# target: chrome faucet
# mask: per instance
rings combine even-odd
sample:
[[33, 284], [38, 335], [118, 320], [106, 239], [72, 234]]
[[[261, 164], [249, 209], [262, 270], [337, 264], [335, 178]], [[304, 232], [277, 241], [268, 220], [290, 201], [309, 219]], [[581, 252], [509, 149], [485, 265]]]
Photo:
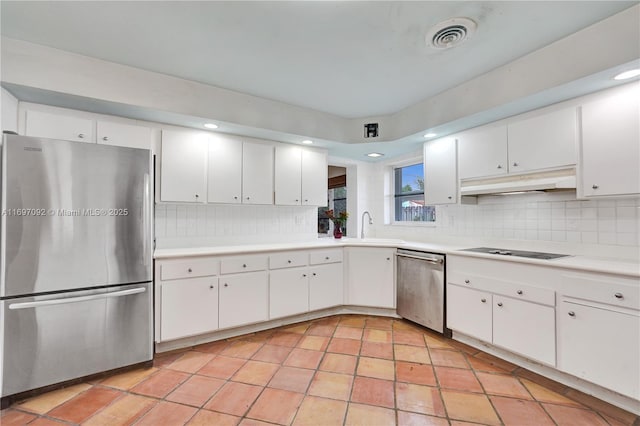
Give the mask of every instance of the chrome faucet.
[[362, 215], [361, 221], [362, 225], [361, 234], [361, 239], [364, 239], [365, 237], [365, 233], [364, 231], [365, 227], [364, 218], [366, 214], [369, 218], [369, 225], [372, 225], [373, 223], [370, 213], [368, 211], [364, 211]]

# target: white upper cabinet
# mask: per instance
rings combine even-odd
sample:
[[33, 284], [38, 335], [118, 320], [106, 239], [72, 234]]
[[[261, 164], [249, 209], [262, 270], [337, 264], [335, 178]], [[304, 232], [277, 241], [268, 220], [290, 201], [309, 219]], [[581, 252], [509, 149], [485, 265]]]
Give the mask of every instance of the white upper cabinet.
[[459, 171], [460, 179], [464, 179], [482, 177], [492, 177], [506, 174], [508, 170], [507, 147], [507, 130], [506, 125], [501, 125], [497, 126], [485, 126], [468, 131], [463, 133], [458, 136], [459, 152]]
[[184, 131], [162, 130], [162, 139], [161, 180], [161, 201], [172, 202], [206, 202], [206, 190], [207, 160], [209, 135], [205, 133], [192, 131]]
[[577, 110], [575, 106], [511, 123], [507, 125], [508, 138], [508, 146], [509, 172], [514, 173], [576, 165], [577, 128]]
[[424, 182], [425, 204], [430, 205], [457, 203], [458, 195], [457, 156], [457, 141], [455, 137], [448, 137], [424, 143]]
[[281, 205], [304, 205], [327, 206], [328, 176], [327, 151], [304, 148], [298, 146], [281, 144], [275, 147], [275, 203]]
[[26, 125], [25, 132], [26, 136], [40, 137], [81, 142], [95, 142], [93, 131], [93, 120], [65, 115], [31, 110], [26, 111]]
[[578, 190], [583, 197], [627, 195], [640, 193], [640, 84], [632, 83], [607, 94], [596, 101], [584, 104], [582, 108], [581, 174]]
[[302, 148], [298, 146], [281, 144], [275, 147], [275, 204], [282, 205], [301, 205], [302, 187]]
[[151, 149], [152, 136], [150, 128], [141, 126], [113, 122], [101, 121], [97, 121], [97, 143], [100, 144], [127, 147], [145, 149]]
[[213, 135], [209, 143], [208, 168], [208, 202], [221, 203], [238, 204], [242, 202], [242, 164], [243, 146], [242, 142], [222, 135]]
[[328, 166], [327, 151], [312, 149], [303, 149], [302, 154], [302, 205], [327, 206], [328, 180]]
[[273, 204], [274, 178], [274, 148], [270, 145], [244, 142], [243, 147], [242, 178], [242, 203], [247, 204]]

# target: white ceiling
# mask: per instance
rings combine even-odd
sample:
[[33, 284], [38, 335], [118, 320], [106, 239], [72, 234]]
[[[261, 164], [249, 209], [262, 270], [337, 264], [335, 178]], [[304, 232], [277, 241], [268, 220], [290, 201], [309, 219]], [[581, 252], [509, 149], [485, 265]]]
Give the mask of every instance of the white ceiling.
[[[351, 118], [393, 113], [500, 66], [638, 3], [617, 1], [405, 2], [159, 2], [152, 1], [124, 2], [81, 1], [77, 2], [18, 2], [2, 0], [1, 5], [1, 33], [6, 36], [85, 55]], [[441, 21], [461, 15], [477, 21], [478, 30], [468, 42], [450, 50], [432, 50], [426, 46], [424, 38], [428, 28]]]

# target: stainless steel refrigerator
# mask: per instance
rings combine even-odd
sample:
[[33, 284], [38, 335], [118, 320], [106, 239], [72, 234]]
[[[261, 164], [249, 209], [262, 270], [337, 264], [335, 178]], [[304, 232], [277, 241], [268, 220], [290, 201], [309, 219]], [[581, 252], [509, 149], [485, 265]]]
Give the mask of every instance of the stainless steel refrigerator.
[[27, 391], [117, 368], [151, 360], [153, 356], [152, 339], [152, 158], [149, 150], [8, 135], [4, 135], [2, 146], [1, 187], [2, 210], [0, 236], [0, 375], [2, 404]]

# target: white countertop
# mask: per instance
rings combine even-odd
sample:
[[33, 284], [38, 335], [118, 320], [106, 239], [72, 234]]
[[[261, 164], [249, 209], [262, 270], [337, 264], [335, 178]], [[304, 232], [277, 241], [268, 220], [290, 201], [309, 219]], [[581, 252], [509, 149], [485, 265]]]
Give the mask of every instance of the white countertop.
[[451, 244], [437, 244], [406, 241], [395, 239], [383, 239], [371, 238], [363, 239], [345, 238], [338, 240], [331, 238], [321, 238], [315, 241], [284, 243], [260, 244], [248, 244], [229, 246], [224, 246], [156, 249], [153, 257], [158, 260], [182, 257], [243, 254], [291, 250], [357, 246], [376, 247], [391, 247], [445, 254], [484, 258], [488, 259], [515, 262], [583, 271], [607, 273], [635, 277], [640, 277], [640, 261], [613, 258], [590, 256], [571, 256], [549, 260], [532, 259], [512, 256], [499, 256], [488, 254], [471, 252], [459, 250], [470, 247]]

